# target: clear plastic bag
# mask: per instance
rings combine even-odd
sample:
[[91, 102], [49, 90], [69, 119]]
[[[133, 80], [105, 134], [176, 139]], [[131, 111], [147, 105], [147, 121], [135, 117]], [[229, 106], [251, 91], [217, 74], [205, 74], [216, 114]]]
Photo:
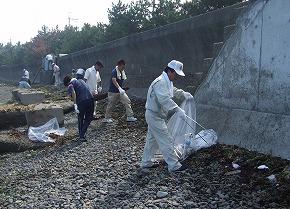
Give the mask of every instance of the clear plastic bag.
[[180, 106], [185, 112], [189, 118], [183, 119], [179, 116], [179, 112], [176, 112], [170, 119], [167, 124], [169, 132], [173, 139], [173, 143], [175, 152], [179, 159], [181, 161], [185, 159], [192, 153], [202, 148], [209, 147], [217, 143], [217, 136], [216, 132], [212, 129], [201, 130], [198, 134], [195, 134], [196, 130], [196, 123], [193, 121], [196, 121], [196, 108], [194, 99], [189, 100], [185, 100]]
[[[182, 120], [182, 119], [179, 114], [181, 113], [177, 112], [170, 118], [170, 119], [167, 123], [168, 130], [174, 141], [173, 140], [174, 145], [176, 145], [184, 142], [185, 134], [194, 134], [196, 130], [196, 125], [192, 120], [186, 119], [186, 121]], [[196, 120], [196, 107], [194, 99], [189, 99], [191, 100], [184, 100], [180, 106], [185, 112], [188, 116], [194, 120]]]
[[28, 134], [29, 139], [36, 142], [55, 142], [55, 140], [50, 137], [48, 136], [53, 133], [54, 134], [61, 136], [65, 134], [66, 130], [65, 128], [59, 128], [59, 124], [58, 123], [57, 118], [53, 118], [43, 125], [38, 127], [29, 127]]

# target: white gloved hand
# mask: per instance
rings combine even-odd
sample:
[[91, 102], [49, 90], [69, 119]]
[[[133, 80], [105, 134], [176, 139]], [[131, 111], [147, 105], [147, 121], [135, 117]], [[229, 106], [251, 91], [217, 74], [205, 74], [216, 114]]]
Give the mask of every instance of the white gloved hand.
[[184, 96], [186, 100], [193, 99], [193, 96], [188, 92], [184, 92]]
[[81, 113], [79, 112], [77, 104], [74, 104], [74, 109], [76, 114], [77, 114]]
[[98, 91], [99, 93], [102, 92], [102, 87], [98, 87]]
[[120, 93], [121, 94], [125, 94], [125, 90], [120, 87], [118, 89]]
[[185, 112], [182, 108], [178, 107], [176, 108], [176, 112], [181, 119], [186, 120], [187, 116]]

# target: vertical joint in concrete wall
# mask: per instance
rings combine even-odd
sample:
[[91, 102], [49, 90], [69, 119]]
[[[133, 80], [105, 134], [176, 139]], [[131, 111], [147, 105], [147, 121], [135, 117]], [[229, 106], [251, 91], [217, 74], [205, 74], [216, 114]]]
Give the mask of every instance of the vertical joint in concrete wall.
[[261, 25], [260, 38], [261, 42], [259, 51], [259, 60], [258, 77], [258, 83], [257, 96], [258, 94], [257, 99], [257, 105], [256, 109], [260, 108], [259, 107], [260, 99], [260, 90], [261, 74], [262, 58], [262, 52], [263, 48], [262, 50], [263, 42], [263, 25], [264, 21], [263, 16], [263, 9], [261, 15]]

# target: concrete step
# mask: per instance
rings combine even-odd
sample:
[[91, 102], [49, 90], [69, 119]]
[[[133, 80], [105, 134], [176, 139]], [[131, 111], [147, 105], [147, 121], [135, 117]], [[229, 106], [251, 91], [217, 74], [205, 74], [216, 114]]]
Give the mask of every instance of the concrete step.
[[24, 105], [26, 105], [40, 103], [45, 100], [45, 96], [44, 92], [40, 91], [33, 90], [29, 89], [16, 89], [12, 91], [13, 99], [19, 102]]
[[223, 45], [224, 42], [216, 42], [218, 43], [214, 43], [213, 46], [213, 57], [216, 57], [218, 54]]
[[194, 75], [196, 79], [196, 80], [200, 81], [203, 77], [205, 73], [203, 72], [197, 72], [195, 73], [194, 74]]
[[233, 25], [229, 25], [224, 27], [224, 41], [228, 39], [234, 30], [235, 30], [236, 26], [234, 23]]
[[209, 69], [214, 59], [215, 58], [205, 58], [203, 61], [204, 72], [208, 72]]
[[26, 112], [25, 111], [25, 115], [28, 127], [29, 126], [40, 126], [44, 124], [54, 117], [56, 117], [60, 126], [63, 126], [64, 124], [64, 115], [63, 110], [61, 106], [56, 104], [39, 104], [35, 106], [33, 110]]
[[231, 21], [226, 24], [230, 24], [228, 25], [232, 24], [235, 24], [237, 19], [243, 12], [247, 7], [247, 5], [237, 5], [237, 6], [232, 8], [231, 11]]

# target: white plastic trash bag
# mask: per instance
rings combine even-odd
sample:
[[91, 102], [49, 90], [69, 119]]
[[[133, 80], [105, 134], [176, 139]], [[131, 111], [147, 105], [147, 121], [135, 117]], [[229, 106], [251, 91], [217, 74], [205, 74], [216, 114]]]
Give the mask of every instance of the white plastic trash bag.
[[184, 142], [180, 143], [174, 145], [176, 154], [181, 161], [186, 159], [189, 155], [196, 151], [200, 149], [209, 147], [217, 143], [217, 139], [218, 139], [216, 132], [212, 129], [206, 129], [208, 130], [203, 130], [199, 132], [199, 133], [195, 135], [191, 134], [186, 134], [183, 136]]
[[30, 140], [40, 142], [54, 142], [56, 141], [48, 136], [53, 133], [54, 134], [61, 136], [65, 134], [66, 130], [65, 128], [59, 128], [59, 124], [58, 123], [57, 118], [54, 118], [50, 120], [45, 124], [41, 126], [37, 127], [30, 127], [28, 131], [28, 136]]
[[196, 121], [196, 107], [194, 99], [185, 100], [180, 106], [185, 112], [189, 118], [183, 119], [179, 116], [179, 112], [175, 113], [170, 119], [167, 124], [169, 132], [173, 139], [173, 145], [175, 149], [175, 152], [181, 161], [185, 159], [192, 153], [202, 148], [209, 147], [217, 143], [217, 136], [216, 132], [212, 129], [205, 129], [201, 131], [197, 134], [195, 134], [196, 128], [196, 123], [193, 121]]
[[217, 140], [217, 136], [216, 132], [212, 129], [206, 129], [208, 130], [203, 130], [196, 134], [195, 139], [190, 141], [189, 146], [189, 147], [193, 149], [193, 151], [196, 151], [202, 148], [206, 148], [211, 146], [215, 144], [216, 144]]
[[[167, 123], [168, 129], [171, 136], [172, 136], [174, 145], [180, 144], [184, 142], [184, 135], [186, 134], [193, 133], [194, 135], [196, 128], [196, 124], [192, 121], [188, 119], [187, 118], [186, 122], [181, 119], [179, 114], [181, 113], [177, 112], [170, 118], [170, 119]], [[196, 108], [194, 99], [189, 99], [191, 100], [185, 100], [180, 106], [190, 118], [196, 120]]]

